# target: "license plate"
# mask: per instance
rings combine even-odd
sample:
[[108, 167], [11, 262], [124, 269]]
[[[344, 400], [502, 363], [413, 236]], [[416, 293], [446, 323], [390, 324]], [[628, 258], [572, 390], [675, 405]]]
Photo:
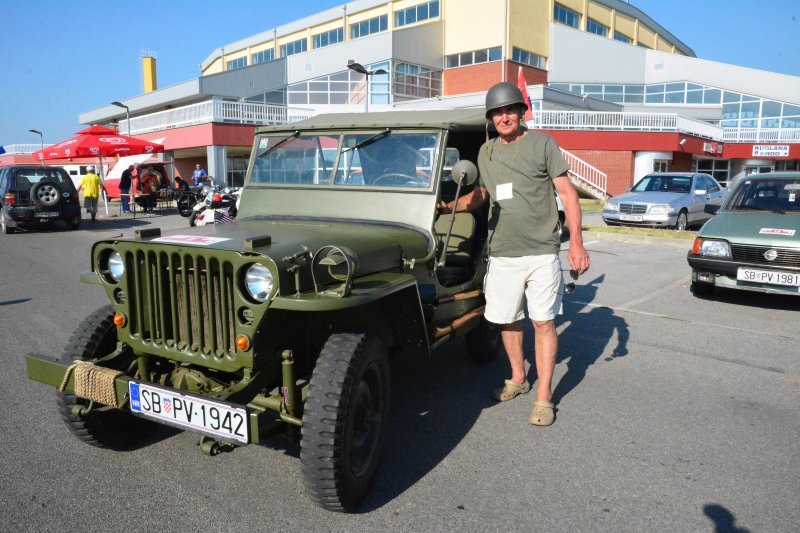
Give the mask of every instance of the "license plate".
[[248, 433], [248, 416], [244, 408], [168, 389], [152, 386], [141, 382], [129, 381], [130, 409], [132, 413], [170, 425], [188, 429], [223, 440], [246, 444], [249, 442]]
[[740, 267], [737, 271], [737, 280], [757, 283], [761, 283], [786, 286], [800, 287], [800, 273], [794, 273], [773, 271], [753, 269]]
[[643, 221], [643, 216], [641, 215], [637, 215], [620, 214], [619, 219], [623, 221], [630, 221], [639, 222]]
[[34, 217], [39, 218], [53, 217], [57, 217], [60, 216], [60, 212], [36, 212], [35, 214], [34, 212]]

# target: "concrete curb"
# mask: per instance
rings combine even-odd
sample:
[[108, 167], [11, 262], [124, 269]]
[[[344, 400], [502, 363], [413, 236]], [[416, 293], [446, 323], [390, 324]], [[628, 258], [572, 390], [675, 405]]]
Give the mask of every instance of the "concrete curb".
[[666, 238], [646, 236], [611, 233], [591, 230], [583, 232], [583, 238], [585, 242], [593, 240], [602, 240], [654, 246], [663, 246], [683, 249], [687, 251], [691, 249], [693, 241], [689, 240]]

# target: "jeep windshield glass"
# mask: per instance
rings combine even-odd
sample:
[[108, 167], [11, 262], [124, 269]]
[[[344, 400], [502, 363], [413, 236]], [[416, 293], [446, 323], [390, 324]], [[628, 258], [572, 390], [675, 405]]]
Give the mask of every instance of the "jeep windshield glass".
[[765, 211], [780, 213], [787, 213], [800, 214], [800, 178], [774, 178], [772, 179], [746, 179], [737, 187], [725, 206], [729, 210], [742, 210]]
[[439, 133], [423, 133], [392, 130], [391, 134], [374, 130], [366, 133], [330, 134], [318, 134], [310, 133], [287, 137], [283, 135], [260, 137], [257, 144], [258, 152], [250, 178], [249, 184], [283, 186], [288, 185], [338, 187], [425, 188], [430, 187], [431, 165], [439, 137]]

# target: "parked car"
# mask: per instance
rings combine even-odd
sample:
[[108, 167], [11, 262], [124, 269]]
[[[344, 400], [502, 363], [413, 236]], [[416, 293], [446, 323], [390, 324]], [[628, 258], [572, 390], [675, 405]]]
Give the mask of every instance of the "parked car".
[[622, 195], [608, 200], [602, 214], [604, 222], [609, 225], [623, 225], [665, 227], [681, 230], [701, 225], [712, 216], [705, 211], [705, 206], [711, 204], [719, 206], [727, 191], [711, 175], [695, 173], [653, 173], [644, 177], [632, 188]]
[[28, 166], [11, 166], [0, 168], [0, 228], [4, 234], [14, 233], [18, 227], [39, 225], [63, 220], [72, 230], [79, 229], [81, 219], [80, 204], [77, 191], [67, 172], [61, 167]]
[[[800, 171], [752, 175], [742, 180], [713, 219], [702, 227], [687, 258], [692, 270], [692, 290], [697, 294], [709, 294], [716, 287], [784, 294], [800, 295]], [[708, 211], [716, 211], [717, 207], [709, 206]]]

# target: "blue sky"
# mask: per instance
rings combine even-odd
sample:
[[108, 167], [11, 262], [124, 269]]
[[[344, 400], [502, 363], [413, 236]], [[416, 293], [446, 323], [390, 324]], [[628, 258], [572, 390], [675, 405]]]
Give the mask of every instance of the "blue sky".
[[[158, 59], [158, 86], [163, 87], [197, 77], [200, 63], [217, 47], [343, 3], [337, 0], [190, 0], [174, 0], [123, 2], [93, 0], [8, 0], [1, 9], [0, 49], [3, 59], [0, 82], [0, 144], [38, 143], [38, 136], [28, 132], [29, 128], [43, 131], [45, 144], [66, 139], [79, 129], [78, 114], [112, 102], [141, 93], [140, 50], [155, 49]], [[800, 26], [800, 0], [630, 0], [695, 51], [698, 57], [771, 71], [800, 76], [800, 51], [797, 42]]]

